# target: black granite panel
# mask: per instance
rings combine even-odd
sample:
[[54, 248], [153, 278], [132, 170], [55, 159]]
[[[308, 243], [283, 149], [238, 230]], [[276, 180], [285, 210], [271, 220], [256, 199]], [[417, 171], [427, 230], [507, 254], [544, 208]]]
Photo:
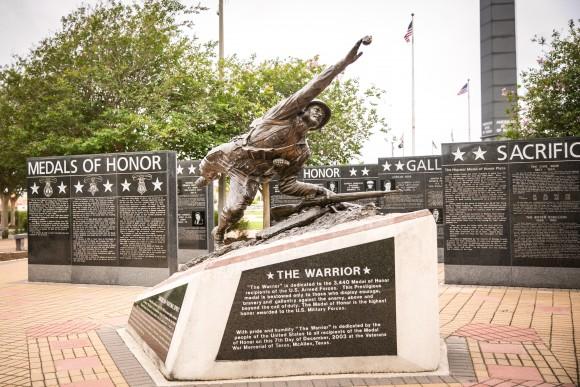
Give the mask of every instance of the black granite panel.
[[565, 267], [580, 267], [580, 139], [576, 137], [526, 141], [443, 144], [443, 157], [445, 233], [445, 260], [447, 264], [473, 265]]
[[186, 292], [187, 288], [187, 283], [177, 287], [138, 301], [134, 303], [129, 319], [128, 323], [158, 356], [164, 362], [166, 359]]
[[190, 249], [213, 250], [213, 244], [210, 234], [213, 227], [213, 184], [200, 188], [196, 187], [194, 183], [199, 176], [199, 160], [179, 160], [177, 166], [178, 217], [179, 249]]
[[[378, 173], [379, 167], [375, 164], [358, 164], [352, 165], [304, 167], [297, 180], [324, 187], [336, 193], [352, 193], [379, 190], [381, 189], [378, 177]], [[290, 204], [296, 204], [302, 200], [302, 198], [290, 196], [282, 193], [279, 188], [279, 181], [273, 180], [270, 184], [270, 203], [272, 207]], [[373, 203], [378, 206], [378, 200], [374, 199], [365, 199], [357, 201], [358, 204], [362, 204]]]
[[30, 264], [63, 264], [105, 266], [168, 267], [168, 258], [173, 255], [169, 236], [176, 233], [174, 210], [175, 176], [167, 171], [170, 164], [175, 162], [175, 154], [171, 152], [130, 153], [34, 158], [28, 159], [28, 188], [30, 235]]
[[503, 150], [508, 144], [504, 142], [495, 142], [491, 143], [469, 143], [443, 144], [442, 149], [444, 191], [445, 264], [468, 264], [510, 266], [509, 232], [508, 169]]
[[216, 360], [236, 360], [391, 355], [397, 355], [396, 334], [396, 323], [394, 238], [383, 240], [248, 270], [242, 273]]
[[510, 143], [509, 151], [510, 184], [512, 257], [514, 266], [576, 267], [580, 267], [580, 138], [532, 141], [521, 141]]
[[441, 156], [429, 156], [378, 158], [379, 170], [378, 176], [381, 190], [389, 191], [397, 189], [403, 191], [389, 195], [379, 201], [381, 209], [385, 213], [408, 212], [423, 209], [429, 209], [432, 213], [438, 226], [438, 246], [443, 248], [443, 182], [441, 168]]
[[[71, 263], [71, 248], [69, 239], [71, 231], [70, 210], [70, 177], [50, 175], [27, 178], [28, 193], [28, 214], [29, 264], [44, 264], [67, 265]], [[51, 164], [43, 166], [50, 173], [55, 166]], [[59, 168], [65, 168], [62, 164]]]

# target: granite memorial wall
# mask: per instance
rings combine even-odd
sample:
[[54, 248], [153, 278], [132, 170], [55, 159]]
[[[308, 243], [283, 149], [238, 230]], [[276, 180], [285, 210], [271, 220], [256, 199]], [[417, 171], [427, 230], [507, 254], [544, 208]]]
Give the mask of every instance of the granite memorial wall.
[[177, 269], [176, 186], [175, 178], [176, 164], [175, 152], [155, 152], [124, 153], [35, 158], [27, 159], [28, 176], [29, 280], [38, 281], [138, 285], [152, 285], [166, 278]]
[[214, 225], [213, 196], [213, 184], [200, 188], [195, 186], [195, 182], [199, 176], [199, 160], [179, 160], [177, 163], [177, 193], [178, 201], [177, 208], [178, 230], [178, 244], [179, 248], [178, 253], [179, 263], [183, 263], [188, 261], [198, 255], [206, 254], [214, 249], [213, 240], [210, 235]]
[[445, 278], [448, 283], [574, 288], [580, 288], [580, 137], [541, 140], [443, 144], [442, 162], [444, 181]]
[[[356, 165], [345, 165], [325, 166], [307, 167], [303, 168], [298, 178], [299, 181], [315, 184], [326, 188], [336, 193], [353, 193], [380, 190], [378, 176], [379, 167], [375, 164], [358, 164]], [[284, 194], [279, 190], [279, 182], [273, 179], [270, 184], [270, 202], [272, 207], [288, 204], [295, 204], [302, 199]], [[361, 204], [373, 202], [378, 206], [378, 199], [364, 199], [356, 202]]]
[[440, 250], [439, 256], [442, 256], [443, 242], [443, 180], [441, 168], [441, 156], [425, 156], [392, 158], [379, 158], [378, 176], [380, 189], [384, 191], [401, 190], [401, 192], [389, 195], [379, 200], [379, 205], [384, 213], [409, 212], [424, 209], [429, 209], [433, 216], [437, 225], [437, 243]]

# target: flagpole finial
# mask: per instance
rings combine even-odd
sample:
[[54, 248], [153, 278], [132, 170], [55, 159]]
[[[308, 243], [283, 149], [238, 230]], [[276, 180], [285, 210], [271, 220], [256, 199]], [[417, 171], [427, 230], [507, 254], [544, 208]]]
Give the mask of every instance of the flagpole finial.
[[414, 17], [414, 13], [411, 13], [411, 16]]

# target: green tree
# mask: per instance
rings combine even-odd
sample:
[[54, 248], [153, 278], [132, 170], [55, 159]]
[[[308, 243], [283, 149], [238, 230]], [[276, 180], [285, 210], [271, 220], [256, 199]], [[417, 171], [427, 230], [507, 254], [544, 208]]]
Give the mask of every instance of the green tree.
[[[177, 151], [180, 157], [200, 158], [211, 148], [247, 130], [250, 123], [283, 98], [296, 91], [322, 69], [315, 59], [306, 61], [297, 59], [273, 60], [256, 63], [254, 58], [243, 60], [233, 57], [223, 61], [224, 78], [218, 77], [215, 43], [201, 43], [194, 37], [191, 20], [202, 8], [185, 6], [178, 0], [146, 0], [141, 4], [126, 5], [116, 0], [111, 0], [93, 7], [81, 7], [62, 19], [61, 29], [41, 42], [25, 56], [0, 71], [0, 169], [12, 180], [0, 184], [12, 191], [23, 185], [26, 157], [166, 149]], [[328, 88], [323, 96], [333, 110], [333, 117], [326, 129], [312, 137], [313, 163], [344, 163], [359, 153], [373, 126], [385, 124], [373, 105], [382, 92], [375, 89], [363, 90], [355, 79], [339, 79]]]
[[0, 238], [7, 238], [8, 218], [10, 197], [14, 194], [20, 196], [26, 177], [26, 164], [25, 155], [21, 150], [25, 147], [25, 143], [19, 143], [24, 138], [16, 128], [14, 131], [1, 130], [9, 125], [10, 116], [13, 111], [6, 102], [6, 95], [0, 91], [0, 192], [0, 199], [1, 203], [0, 210], [0, 230], [2, 234]]
[[[508, 96], [512, 104], [509, 111], [512, 120], [508, 127], [507, 136], [511, 138], [553, 137], [574, 136], [580, 135], [580, 28], [570, 19], [568, 33], [566, 37], [556, 31], [553, 32], [549, 50], [544, 57], [539, 59], [540, 68], [527, 70], [522, 72], [523, 85], [526, 90], [525, 94], [519, 97], [513, 93]], [[541, 37], [532, 39], [544, 47], [546, 39]]]
[[188, 114], [188, 107], [204, 89], [195, 83], [211, 84], [211, 77], [206, 76], [213, 71], [212, 45], [202, 45], [188, 39], [180, 32], [190, 24], [176, 21], [180, 15], [199, 12], [200, 8], [186, 8], [177, 0], [146, 1], [143, 5], [126, 6], [114, 0], [93, 9], [82, 7], [62, 19], [62, 30], [42, 41], [26, 58], [20, 58], [13, 67], [5, 71], [0, 80], [9, 103], [13, 106], [12, 129], [19, 128], [27, 140], [29, 156], [146, 150], [160, 148], [175, 115]]

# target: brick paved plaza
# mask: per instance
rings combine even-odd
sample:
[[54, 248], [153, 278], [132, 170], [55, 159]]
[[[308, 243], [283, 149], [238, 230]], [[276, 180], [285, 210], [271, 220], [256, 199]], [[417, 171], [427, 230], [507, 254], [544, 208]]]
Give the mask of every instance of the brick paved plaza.
[[[281, 387], [308, 386], [315, 387], [380, 385], [451, 386], [572, 386], [579, 383], [578, 365], [580, 354], [580, 291], [567, 290], [445, 285], [441, 282], [439, 300], [441, 335], [447, 342], [450, 376], [424, 376], [389, 378], [372, 375], [355, 375], [348, 377], [292, 378], [286, 381], [236, 383], [235, 387], [245, 386], [276, 385]], [[134, 297], [144, 289], [139, 287], [107, 286], [27, 282], [27, 260], [0, 261], [0, 386], [62, 386], [73, 387], [122, 386], [155, 386], [153, 382], [126, 348], [115, 330], [126, 323]], [[440, 279], [443, 275], [443, 266], [439, 265]]]

